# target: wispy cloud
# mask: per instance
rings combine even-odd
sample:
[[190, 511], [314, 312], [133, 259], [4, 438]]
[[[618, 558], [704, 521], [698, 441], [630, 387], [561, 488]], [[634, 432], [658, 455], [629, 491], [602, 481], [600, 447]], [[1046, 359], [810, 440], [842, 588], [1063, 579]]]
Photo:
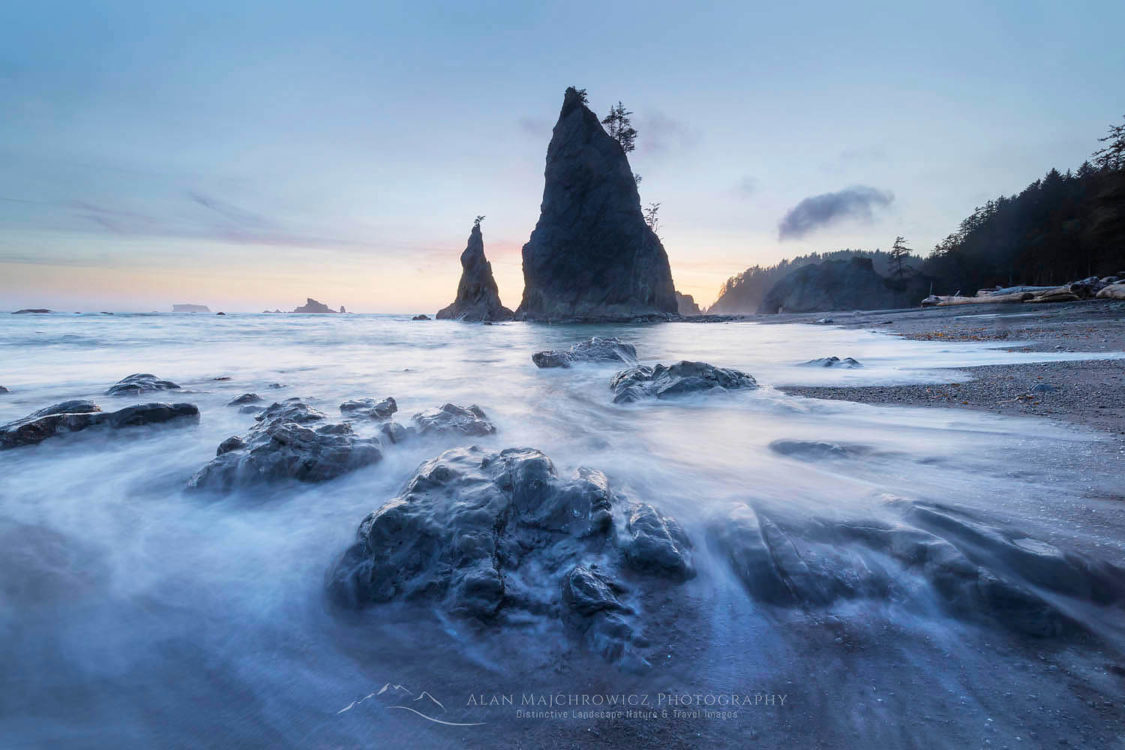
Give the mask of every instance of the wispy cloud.
[[890, 205], [894, 199], [893, 193], [868, 186], [855, 185], [836, 192], [807, 197], [786, 213], [779, 224], [779, 239], [784, 240], [801, 238], [818, 229], [846, 220], [872, 221], [875, 208], [883, 208]]

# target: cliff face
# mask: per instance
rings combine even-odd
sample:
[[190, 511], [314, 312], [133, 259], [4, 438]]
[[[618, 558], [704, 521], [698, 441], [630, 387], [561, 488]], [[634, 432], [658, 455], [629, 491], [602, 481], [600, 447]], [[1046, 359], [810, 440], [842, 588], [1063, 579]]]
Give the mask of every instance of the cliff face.
[[676, 294], [678, 309], [678, 313], [683, 316], [700, 315], [701, 311], [700, 307], [695, 301], [693, 295], [683, 294], [677, 291]]
[[925, 293], [916, 287], [921, 281], [916, 279], [900, 289], [875, 271], [871, 258], [856, 257], [848, 260], [828, 261], [802, 267], [781, 279], [767, 293], [758, 309], [759, 313], [836, 311], [841, 310], [864, 310], [887, 309], [917, 305]]
[[467, 321], [487, 321], [512, 320], [513, 312], [502, 305], [498, 293], [498, 288], [493, 276], [490, 264], [485, 257], [482, 233], [479, 224], [474, 224], [467, 246], [460, 258], [463, 271], [458, 287], [456, 299], [452, 304], [441, 310], [435, 315], [439, 319], [459, 319]]
[[667, 255], [659, 239], [645, 223], [632, 170], [619, 143], [604, 131], [597, 116], [585, 105], [579, 92], [571, 88], [567, 92], [547, 153], [542, 212], [528, 243], [523, 247], [524, 295], [516, 317], [537, 320], [583, 317], [610, 317], [677, 312], [677, 303]]

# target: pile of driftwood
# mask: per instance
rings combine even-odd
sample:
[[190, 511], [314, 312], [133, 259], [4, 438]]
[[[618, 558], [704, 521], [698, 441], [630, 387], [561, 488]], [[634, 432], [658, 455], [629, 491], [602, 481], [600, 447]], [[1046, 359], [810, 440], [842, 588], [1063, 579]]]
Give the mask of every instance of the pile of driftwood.
[[1038, 286], [999, 287], [979, 290], [975, 296], [961, 296], [959, 292], [953, 295], [931, 295], [921, 302], [922, 307], [973, 304], [1015, 303], [1020, 302], [1045, 303], [1050, 302], [1066, 302], [1097, 298], [1104, 299], [1125, 299], [1125, 272], [1119, 274], [1100, 278], [1093, 276], [1059, 286], [1042, 287]]

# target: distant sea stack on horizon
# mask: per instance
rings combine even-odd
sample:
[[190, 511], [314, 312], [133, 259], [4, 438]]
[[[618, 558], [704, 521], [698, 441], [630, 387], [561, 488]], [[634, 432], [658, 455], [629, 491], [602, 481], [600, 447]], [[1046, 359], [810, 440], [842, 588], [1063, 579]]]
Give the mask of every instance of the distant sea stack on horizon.
[[604, 130], [597, 116], [587, 107], [584, 93], [572, 87], [565, 92], [563, 105], [547, 151], [544, 190], [539, 220], [522, 252], [525, 287], [522, 302], [515, 314], [517, 319], [532, 320], [623, 317], [650, 314], [677, 314], [677, 300], [668, 259], [660, 240], [644, 220], [634, 175], [622, 146]]
[[[338, 312], [332, 309], [325, 304], [318, 301], [312, 298], [307, 298], [305, 305], [295, 308], [292, 313], [336, 314]], [[341, 313], [346, 312], [342, 306], [339, 312]]]
[[504, 321], [513, 319], [513, 312], [502, 305], [489, 261], [485, 257], [482, 231], [480, 226], [481, 216], [473, 225], [466, 249], [461, 254], [462, 275], [458, 287], [456, 299], [453, 303], [437, 312], [436, 319], [456, 319], [475, 322], [482, 321]]

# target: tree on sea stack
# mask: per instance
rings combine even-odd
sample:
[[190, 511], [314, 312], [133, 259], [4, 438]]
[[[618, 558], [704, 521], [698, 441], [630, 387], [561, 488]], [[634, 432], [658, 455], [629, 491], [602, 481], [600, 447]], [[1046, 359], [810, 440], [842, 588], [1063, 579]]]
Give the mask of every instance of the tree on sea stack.
[[584, 92], [572, 87], [567, 92], [547, 151], [544, 192], [539, 220], [522, 252], [525, 287], [517, 318], [539, 320], [614, 318], [676, 313], [677, 303], [667, 255], [658, 237], [646, 223], [635, 181], [624, 146], [603, 128], [600, 120], [586, 105]]
[[498, 293], [498, 288], [492, 273], [491, 265], [485, 257], [481, 223], [485, 217], [479, 214], [474, 221], [467, 246], [460, 258], [463, 271], [458, 287], [456, 299], [452, 304], [441, 310], [435, 315], [439, 319], [457, 319], [467, 321], [495, 321], [512, 320], [513, 312], [502, 305]]
[[908, 269], [906, 261], [912, 251], [906, 244], [904, 237], [897, 236], [890, 252], [890, 266], [892, 275], [896, 280], [900, 280], [904, 279]]

